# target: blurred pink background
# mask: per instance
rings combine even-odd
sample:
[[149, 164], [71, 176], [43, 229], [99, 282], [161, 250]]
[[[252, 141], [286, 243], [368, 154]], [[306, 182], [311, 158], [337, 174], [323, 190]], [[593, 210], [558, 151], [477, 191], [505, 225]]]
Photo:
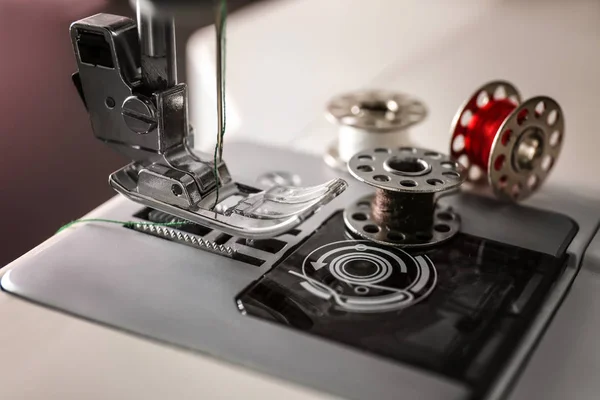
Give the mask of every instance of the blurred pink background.
[[21, 255], [53, 234], [62, 225], [81, 216], [115, 194], [107, 183], [107, 175], [127, 161], [94, 138], [85, 109], [71, 81], [71, 75], [76, 69], [69, 34], [69, 26], [72, 21], [106, 10], [117, 13], [132, 13], [126, 2], [120, 2], [118, 7], [103, 0], [0, 0], [0, 102], [0, 181], [2, 185], [0, 204], [2, 219], [0, 250], [0, 267]]

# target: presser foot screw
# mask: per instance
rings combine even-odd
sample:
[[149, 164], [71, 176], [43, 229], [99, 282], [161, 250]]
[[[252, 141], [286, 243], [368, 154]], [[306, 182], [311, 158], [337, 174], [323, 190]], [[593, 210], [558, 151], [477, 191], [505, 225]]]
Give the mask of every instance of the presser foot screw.
[[156, 109], [150, 100], [139, 96], [131, 96], [126, 98], [122, 106], [122, 116], [125, 123], [130, 130], [138, 134], [146, 134], [154, 130], [157, 126]]

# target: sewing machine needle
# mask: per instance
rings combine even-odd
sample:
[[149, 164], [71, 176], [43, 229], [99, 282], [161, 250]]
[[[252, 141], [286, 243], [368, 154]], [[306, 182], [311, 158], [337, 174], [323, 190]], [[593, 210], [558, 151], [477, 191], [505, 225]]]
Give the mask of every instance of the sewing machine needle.
[[218, 120], [217, 145], [219, 162], [222, 158], [223, 146], [223, 138], [225, 126], [225, 83], [224, 79], [225, 61], [225, 42], [224, 34], [227, 9], [226, 6], [226, 0], [220, 0], [216, 18], [216, 73], [217, 95], [217, 114]]

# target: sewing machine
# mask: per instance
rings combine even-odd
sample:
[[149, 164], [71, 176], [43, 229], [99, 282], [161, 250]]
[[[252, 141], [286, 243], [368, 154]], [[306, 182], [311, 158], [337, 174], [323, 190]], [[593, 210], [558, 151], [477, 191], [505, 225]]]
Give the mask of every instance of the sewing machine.
[[[593, 3], [569, 6], [485, 3], [476, 5], [438, 3], [434, 10], [417, 2], [368, 2], [340, 20], [335, 18], [344, 3], [320, 7], [315, 31], [330, 29], [333, 20], [344, 35], [370, 35], [352, 28], [377, 16], [383, 5], [399, 32], [385, 35], [372, 59], [358, 60], [350, 50], [332, 57], [332, 70], [323, 69], [331, 43], [318, 46], [306, 35], [267, 40], [304, 14], [314, 15], [311, 1], [260, 5], [229, 20], [228, 82], [233, 109], [222, 160], [212, 153], [217, 119], [205, 110], [216, 104], [214, 76], [206, 72], [206, 53], [216, 54], [212, 27], [199, 31], [189, 43], [191, 89], [198, 104], [187, 100], [187, 84], [176, 81], [173, 20], [191, 18], [185, 2], [139, 1], [138, 20], [101, 14], [73, 23], [70, 32], [79, 71], [73, 76], [98, 139], [132, 160], [108, 180], [118, 195], [85, 217], [130, 223], [83, 222], [69, 227], [1, 270], [0, 314], [3, 318], [0, 385], [7, 398], [370, 398], [596, 398], [600, 356], [594, 347], [600, 321], [597, 296], [600, 256], [598, 188], [591, 172], [600, 166], [593, 152], [595, 119], [585, 112], [598, 88], [592, 78], [600, 63], [593, 30], [598, 26]], [[311, 46], [304, 65], [287, 58], [266, 68], [255, 55], [277, 50], [279, 43], [299, 49], [306, 40]], [[279, 87], [267, 88], [258, 102], [256, 97], [265, 82], [254, 77], [242, 93], [235, 86], [265, 67], [264, 76], [276, 81], [269, 68], [281, 68], [292, 90], [283, 102]], [[563, 48], [564, 59], [587, 58], [577, 74], [554, 55], [557, 38], [578, 44]], [[414, 42], [396, 54], [397, 35], [413, 32]], [[518, 81], [524, 93], [550, 91], [553, 97], [523, 97], [516, 86], [496, 78]], [[326, 102], [314, 102], [315, 92], [326, 96], [330, 121], [317, 117]], [[287, 149], [265, 145], [266, 140], [278, 144], [294, 141]], [[495, 119], [486, 114], [496, 103], [499, 114]], [[214, 12], [203, 3], [198, 12]], [[350, 38], [344, 41], [350, 48], [358, 45]], [[392, 87], [419, 97], [400, 95]], [[458, 17], [447, 22], [451, 9]]]

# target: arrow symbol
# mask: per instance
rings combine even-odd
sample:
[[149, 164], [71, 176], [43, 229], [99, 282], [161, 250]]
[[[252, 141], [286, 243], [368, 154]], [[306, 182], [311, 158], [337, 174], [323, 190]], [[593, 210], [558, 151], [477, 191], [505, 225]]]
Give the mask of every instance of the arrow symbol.
[[[406, 273], [406, 266], [402, 260], [392, 252], [376, 247], [370, 247], [363, 244], [357, 244], [355, 245], [347, 246], [335, 248], [327, 252], [319, 257], [316, 262], [311, 262], [311, 264], [316, 271], [317, 271], [328, 264], [325, 260], [330, 256], [338, 252], [349, 250], [354, 250], [360, 252], [369, 250], [385, 254], [389, 256], [396, 261], [397, 265], [400, 266], [401, 272]], [[306, 258], [310, 258], [311, 254], [327, 246], [327, 244], [314, 251]]]
[[[311, 262], [311, 264], [315, 270], [316, 271], [317, 271], [328, 264], [325, 260], [328, 257], [338, 252], [346, 250], [356, 250], [356, 245], [352, 245], [352, 246], [341, 247], [335, 248], [332, 250], [320, 256], [317, 261], [313, 262]], [[319, 249], [316, 250], [320, 250], [320, 247]]]

